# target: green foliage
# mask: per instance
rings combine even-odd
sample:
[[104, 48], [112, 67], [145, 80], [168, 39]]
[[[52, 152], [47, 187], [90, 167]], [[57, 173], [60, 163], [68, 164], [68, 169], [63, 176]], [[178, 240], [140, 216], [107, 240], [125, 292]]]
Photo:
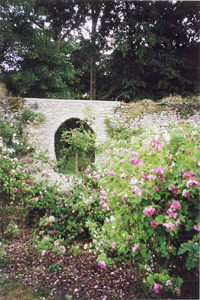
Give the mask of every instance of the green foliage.
[[17, 225], [18, 224], [15, 224], [12, 220], [7, 227], [5, 232], [4, 230], [3, 236], [4, 235], [5, 237], [5, 235], [12, 236], [16, 237], [19, 233], [20, 231]]
[[[91, 85], [95, 95], [95, 83], [96, 81], [97, 99], [122, 100], [128, 102], [146, 98], [157, 100], [169, 95], [178, 94], [185, 96], [189, 93], [198, 94], [199, 90], [199, 42], [198, 38], [199, 20], [199, 1], [179, 1], [175, 2], [159, 1], [95, 1], [52, 1], [19, 1], [5, 0], [0, 5], [1, 31], [0, 59], [3, 71], [3, 81], [15, 95], [35, 97], [68, 98], [79, 98], [88, 99]], [[89, 38], [85, 38], [81, 32], [81, 27], [90, 18], [94, 26]], [[75, 29], [80, 35], [73, 39]], [[90, 77], [93, 73], [93, 79], [90, 86]], [[109, 54], [105, 53], [109, 50]]]
[[23, 110], [18, 117], [15, 117], [23, 123], [21, 124], [25, 124], [36, 121], [40, 123], [43, 122], [45, 122], [45, 116], [43, 114], [39, 113], [35, 113], [32, 109], [28, 108], [24, 108]]
[[74, 255], [75, 257], [83, 252], [83, 251], [77, 243], [75, 243], [72, 245], [71, 246], [69, 250], [69, 254], [71, 252], [73, 253], [73, 257]]
[[6, 144], [10, 145], [11, 143], [12, 145], [12, 139], [14, 131], [10, 126], [10, 125], [7, 120], [0, 119], [0, 136]]
[[[68, 177], [67, 182], [69, 186], [68, 192], [57, 192], [54, 187], [47, 187], [42, 191], [40, 186], [41, 193], [37, 196], [38, 200], [37, 203], [33, 198], [31, 202], [33, 212], [36, 210], [41, 213], [41, 218], [38, 227], [39, 234], [41, 237], [49, 235], [52, 239], [56, 240], [60, 237], [65, 239], [68, 242], [73, 242], [77, 236], [81, 236], [87, 238], [89, 234], [88, 228], [93, 224], [98, 227], [103, 225], [105, 218], [111, 213], [102, 211], [99, 201], [100, 192], [96, 187], [96, 181], [91, 177], [96, 175], [96, 171], [94, 173], [88, 168], [87, 173], [83, 174], [82, 179], [78, 178]], [[55, 219], [52, 223], [49, 219], [51, 215]]]
[[[142, 129], [137, 130], [125, 127], [121, 124], [120, 120], [115, 115], [112, 119], [112, 122], [111, 119], [108, 117], [106, 117], [104, 121], [106, 125], [106, 130], [108, 135], [112, 138], [118, 140], [130, 140], [133, 135], [137, 135], [142, 133]], [[113, 118], [114, 120], [114, 126], [113, 123]]]
[[5, 265], [8, 261], [8, 255], [7, 257], [6, 252], [4, 248], [5, 244], [4, 246], [3, 239], [0, 243], [0, 265], [1, 267]]
[[181, 245], [178, 251], [178, 255], [181, 255], [188, 251], [186, 262], [185, 266], [190, 270], [193, 266], [195, 268], [199, 261], [199, 251], [198, 236], [194, 236], [192, 241], [190, 240], [185, 243], [181, 244]]
[[130, 267], [131, 271], [136, 275], [142, 287], [145, 299], [158, 298], [165, 299], [169, 297], [180, 296], [182, 281], [182, 274], [176, 271], [177, 266], [185, 267], [189, 269], [198, 267], [199, 261], [199, 254], [198, 235], [199, 227], [200, 171], [200, 154], [199, 150], [200, 132], [200, 126], [181, 121], [171, 125], [171, 129], [160, 132], [150, 130], [137, 137], [133, 136], [131, 141], [112, 141], [100, 167], [101, 175], [99, 182], [101, 196], [102, 209], [111, 212], [111, 217], [106, 219], [104, 226], [97, 232], [94, 241], [94, 246], [99, 255], [98, 260], [108, 265], [107, 258], [124, 260]]
[[[89, 124], [93, 124], [90, 114], [88, 117], [83, 121], [78, 120], [75, 128], [68, 130], [67, 129], [64, 124], [59, 128], [59, 131], [63, 130], [60, 142], [58, 146], [61, 149], [59, 153], [57, 148], [58, 157], [61, 156], [60, 160], [58, 162], [58, 167], [61, 172], [64, 172], [68, 162], [73, 157], [75, 157], [75, 172], [77, 176], [78, 168], [82, 173], [86, 168], [87, 166], [94, 162], [94, 158], [96, 147], [95, 140], [96, 136], [89, 126]], [[89, 114], [86, 111], [85, 114]], [[59, 133], [58, 136], [59, 138]]]
[[48, 269], [48, 272], [57, 272], [60, 268], [60, 266], [56, 263], [52, 264]]
[[[198, 70], [199, 68], [199, 43], [194, 35], [199, 25], [198, 10], [199, 12], [199, 3], [179, 2], [174, 3], [157, 1], [138, 1], [134, 2], [130, 1], [121, 3], [115, 6], [112, 16], [112, 21], [108, 16], [105, 20], [107, 28], [114, 30], [115, 49], [105, 60], [105, 68], [103, 65], [103, 73], [98, 82], [99, 86], [99, 99], [104, 99], [121, 100], [126, 102], [135, 101], [139, 99], [147, 98], [158, 100], [170, 95], [177, 94], [185, 96], [189, 93], [193, 93], [198, 94], [199, 90]], [[124, 21], [120, 22], [116, 15], [119, 11]], [[192, 36], [188, 35], [190, 28], [194, 29]], [[185, 23], [185, 19], [189, 10], [190, 16]]]

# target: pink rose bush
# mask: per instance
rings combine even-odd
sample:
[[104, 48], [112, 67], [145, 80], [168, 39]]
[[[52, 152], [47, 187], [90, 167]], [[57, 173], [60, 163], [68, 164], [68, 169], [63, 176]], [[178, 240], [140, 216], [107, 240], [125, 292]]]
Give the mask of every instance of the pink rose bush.
[[[99, 239], [95, 237], [95, 242], [101, 250], [98, 257], [98, 261], [103, 261], [109, 264], [116, 257], [108, 257], [110, 247], [122, 258], [129, 263], [130, 267], [138, 278], [143, 278], [142, 288], [145, 298], [150, 299], [156, 298], [165, 299], [180, 296], [182, 282], [181, 275], [174, 277], [174, 265], [179, 262], [181, 256], [183, 266], [189, 269], [198, 265], [199, 252], [198, 241], [198, 233], [200, 228], [198, 224], [200, 173], [199, 163], [200, 159], [200, 151], [199, 147], [200, 133], [200, 125], [193, 136], [193, 127], [188, 123], [181, 122], [168, 131], [169, 137], [167, 141], [160, 131], [159, 136], [152, 133], [145, 134], [141, 137], [134, 137], [133, 141], [124, 141], [124, 148], [120, 140], [120, 149], [114, 152], [110, 150], [106, 152], [109, 167], [114, 175], [110, 181], [111, 174], [106, 173], [106, 166], [102, 165], [102, 175], [98, 183], [107, 193], [101, 196], [100, 202], [106, 199], [105, 205], [109, 207], [113, 220], [105, 223], [99, 234]], [[117, 247], [112, 241], [117, 237]], [[183, 252], [186, 258], [182, 258]]]

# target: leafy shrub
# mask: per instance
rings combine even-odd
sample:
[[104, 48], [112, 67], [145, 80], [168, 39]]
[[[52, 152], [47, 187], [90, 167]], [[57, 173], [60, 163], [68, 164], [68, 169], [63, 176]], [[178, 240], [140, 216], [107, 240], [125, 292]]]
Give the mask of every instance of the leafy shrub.
[[35, 121], [39, 122], [43, 122], [45, 121], [45, 117], [44, 115], [40, 113], [36, 113], [30, 108], [24, 108], [21, 113], [20, 112], [18, 116], [15, 117], [19, 120], [24, 124], [25, 124]]
[[79, 127], [64, 131], [62, 135], [61, 143], [66, 145], [60, 152], [62, 158], [58, 162], [58, 167], [61, 172], [65, 171], [65, 167], [71, 158], [71, 157], [75, 157], [75, 173], [77, 176], [78, 170], [82, 172], [86, 169], [87, 166], [94, 162], [95, 150], [96, 150], [95, 139], [96, 138], [94, 133], [89, 127], [86, 123], [87, 119], [79, 122]]
[[38, 209], [43, 212], [44, 216], [40, 220], [38, 229], [42, 239], [42, 236], [50, 235], [55, 240], [59, 238], [64, 238], [68, 242], [73, 242], [77, 236], [89, 237], [88, 227], [97, 227], [102, 226], [106, 217], [111, 213], [103, 211], [99, 202], [100, 193], [96, 183], [91, 174], [96, 178], [97, 174], [92, 172], [91, 169], [87, 169], [86, 172], [81, 179], [70, 177], [71, 184], [66, 192], [60, 192], [55, 190], [54, 186], [47, 187], [37, 195], [37, 199], [32, 199], [31, 204], [33, 210]]
[[110, 118], [108, 117], [105, 118], [106, 129], [107, 133], [112, 139], [121, 140], [129, 140], [133, 135], [137, 135], [142, 133], [142, 128], [138, 129], [139, 130], [124, 127], [124, 126], [116, 116], [113, 116], [113, 118], [116, 124], [114, 126], [112, 123]]
[[182, 281], [181, 274], [177, 274], [177, 266], [190, 268], [199, 266], [198, 242], [199, 220], [200, 180], [200, 126], [182, 122], [178, 122], [168, 131], [159, 132], [155, 133], [151, 131], [139, 137], [133, 137], [131, 143], [119, 140], [112, 149], [108, 149], [102, 166], [102, 174], [99, 180], [102, 209], [111, 212], [111, 218], [106, 220], [106, 223], [95, 238], [94, 247], [101, 250], [98, 260], [101, 268], [111, 263], [111, 258], [125, 261], [130, 266], [131, 270], [137, 277], [143, 289], [144, 298], [160, 298], [165, 299], [175, 294], [180, 297]]
[[1, 118], [0, 123], [0, 137], [2, 138], [3, 142], [4, 142], [8, 145], [12, 144], [12, 139], [14, 131], [10, 126], [8, 122], [9, 121], [3, 120]]

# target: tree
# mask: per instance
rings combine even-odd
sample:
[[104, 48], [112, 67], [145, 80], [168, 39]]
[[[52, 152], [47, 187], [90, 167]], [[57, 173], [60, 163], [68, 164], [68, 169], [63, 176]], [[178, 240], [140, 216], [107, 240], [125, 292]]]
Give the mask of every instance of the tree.
[[[4, 81], [11, 90], [24, 96], [54, 97], [65, 98], [85, 98], [84, 94], [90, 94], [90, 99], [103, 99], [132, 101], [136, 99], [149, 98], [156, 100], [168, 95], [176, 93], [185, 96], [189, 93], [197, 93], [199, 89], [199, 40], [198, 36], [199, 24], [199, 2], [179, 1], [175, 3], [164, 1], [98, 1], [34, 0], [5, 0], [0, 4], [1, 54], [1, 63]], [[92, 22], [92, 27], [87, 38], [83, 36], [83, 27], [88, 20]], [[111, 50], [110, 54], [105, 53], [107, 49]]]
[[121, 14], [121, 23], [117, 19], [116, 23], [108, 19], [107, 22], [112, 23], [113, 27], [115, 42], [115, 49], [107, 61], [107, 80], [103, 82], [101, 91], [103, 99], [113, 99], [130, 101], [147, 97], [155, 99], [159, 99], [170, 94], [178, 93], [184, 96], [189, 92], [194, 93], [198, 93], [199, 73], [199, 57], [198, 53], [199, 47], [198, 39], [199, 17], [198, 19], [199, 6], [199, 2], [176, 2], [176, 3], [156, 1], [154, 2], [130, 1], [120, 1], [118, 6], [114, 9], [116, 14]]
[[[2, 43], [1, 46], [2, 50], [1, 63], [3, 71], [3, 76], [8, 88], [16, 94], [32, 97], [74, 98], [73, 86], [78, 84], [78, 77], [75, 75], [80, 73], [76, 71], [70, 61], [70, 54], [77, 49], [77, 45], [68, 33], [77, 26], [83, 19], [77, 11], [75, 1], [70, 2], [62, 1], [37, 1], [33, 0], [25, 1], [21, 0], [15, 1], [6, 1], [2, 2], [0, 19], [2, 20], [1, 27], [2, 27], [1, 36]], [[58, 18], [61, 10], [66, 19]]]

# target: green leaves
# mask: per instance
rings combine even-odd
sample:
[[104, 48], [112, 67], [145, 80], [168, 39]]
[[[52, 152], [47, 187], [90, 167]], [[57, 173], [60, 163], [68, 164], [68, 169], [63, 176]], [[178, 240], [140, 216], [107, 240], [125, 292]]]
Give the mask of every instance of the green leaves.
[[[199, 147], [200, 126], [194, 131], [193, 126], [187, 123], [181, 124], [174, 124], [168, 132], [160, 132], [159, 136], [152, 131], [147, 132], [138, 137], [132, 137], [132, 142], [111, 140], [108, 146], [109, 151], [105, 151], [106, 155], [105, 159], [106, 165], [102, 164], [102, 176], [99, 184], [103, 189], [102, 193], [106, 195], [106, 203], [109, 207], [115, 220], [105, 225], [105, 230], [101, 232], [101, 239], [105, 238], [107, 242], [103, 246], [104, 251], [109, 248], [112, 241], [116, 242], [115, 249], [115, 254], [128, 261], [131, 268], [138, 269], [143, 276], [143, 283], [149, 287], [151, 296], [156, 296], [154, 284], [163, 286], [159, 297], [166, 297], [176, 292], [178, 296], [183, 279], [172, 277], [174, 266], [181, 260], [182, 264], [188, 268], [197, 266], [198, 260], [198, 244], [196, 238], [194, 224], [198, 224], [198, 210], [194, 209], [198, 202], [200, 179], [200, 170], [197, 163], [200, 159], [200, 153], [196, 151]], [[168, 271], [169, 263], [172, 271]], [[142, 273], [144, 269], [146, 276]]]

